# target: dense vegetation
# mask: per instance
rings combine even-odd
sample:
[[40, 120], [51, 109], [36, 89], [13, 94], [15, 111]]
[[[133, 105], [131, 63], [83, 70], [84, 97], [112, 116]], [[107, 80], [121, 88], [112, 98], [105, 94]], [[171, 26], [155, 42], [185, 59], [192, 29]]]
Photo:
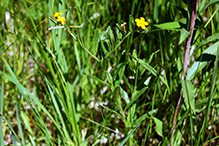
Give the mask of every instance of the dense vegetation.
[[219, 0], [143, 0], [43, 0], [2, 0], [0, 14], [0, 70], [0, 137], [1, 146], [6, 145], [74, 145], [155, 145], [218, 145], [219, 121], [219, 84], [218, 80], [219, 30]]

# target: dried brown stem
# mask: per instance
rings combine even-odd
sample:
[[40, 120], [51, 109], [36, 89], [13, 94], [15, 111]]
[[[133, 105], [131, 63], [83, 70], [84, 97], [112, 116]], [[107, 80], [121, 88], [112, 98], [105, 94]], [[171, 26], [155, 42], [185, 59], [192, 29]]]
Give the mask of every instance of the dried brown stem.
[[[55, 26], [57, 27], [53, 27], [49, 28], [49, 30], [60, 29], [67, 28], [64, 26]], [[82, 27], [84, 23], [83, 23], [79, 26], [70, 26], [70, 28], [81, 28]]]

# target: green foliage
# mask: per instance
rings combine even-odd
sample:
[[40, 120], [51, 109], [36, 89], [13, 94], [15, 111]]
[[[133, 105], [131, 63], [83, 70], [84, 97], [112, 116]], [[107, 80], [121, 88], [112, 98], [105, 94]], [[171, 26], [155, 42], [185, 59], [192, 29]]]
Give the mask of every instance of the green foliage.
[[[0, 51], [1, 55], [0, 62], [0, 136], [0, 145], [73, 145], [130, 145], [218, 145], [218, 100], [219, 84], [218, 80], [219, 30], [219, 0], [203, 0], [198, 2], [195, 18], [192, 16], [194, 1], [165, 0], [147, 1], [136, 0], [132, 1], [118, 0], [109, 1], [105, 0], [97, 1], [86, 0], [82, 1], [59, 0], [37, 1], [26, 0], [18, 1], [5, 1], [0, 2]], [[150, 24], [144, 31], [136, 25], [135, 19], [142, 17]], [[58, 22], [53, 16], [54, 12], [62, 12], [65, 19], [65, 26]], [[183, 96], [176, 118], [176, 126], [173, 120], [179, 96]], [[190, 55], [187, 59], [188, 63], [184, 63], [184, 54], [189, 43]], [[191, 28], [192, 19], [195, 19], [194, 32]], [[185, 78], [182, 78], [185, 66], [187, 66]]]

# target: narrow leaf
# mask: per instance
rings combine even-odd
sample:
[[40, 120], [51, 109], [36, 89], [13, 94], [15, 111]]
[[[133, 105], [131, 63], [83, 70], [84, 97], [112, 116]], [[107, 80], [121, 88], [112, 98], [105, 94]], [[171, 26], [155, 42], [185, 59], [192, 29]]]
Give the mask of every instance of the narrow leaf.
[[163, 122], [158, 119], [154, 117], [151, 118], [154, 120], [156, 127], [155, 125], [155, 129], [158, 135], [161, 135], [159, 136], [163, 137]]
[[[216, 43], [207, 48], [203, 53], [201, 53], [203, 54], [198, 57], [202, 59], [200, 60], [195, 62], [192, 66], [188, 72], [188, 74], [186, 78], [188, 80], [192, 80], [199, 71], [201, 70], [209, 63], [213, 60], [215, 59], [211, 59], [212, 57], [210, 56], [212, 55], [216, 55], [217, 47], [219, 44], [219, 42]], [[210, 54], [211, 54], [211, 55], [207, 55]], [[202, 56], [203, 55], [205, 56]]]
[[195, 101], [194, 97], [195, 93], [194, 88], [191, 82], [187, 80], [182, 80], [183, 95], [185, 96], [183, 96], [186, 103], [188, 109], [190, 107], [193, 113], [195, 113]]
[[179, 22], [166, 22], [168, 23], [157, 24], [153, 26], [157, 27], [161, 29], [168, 30], [178, 30], [179, 31], [181, 26], [180, 26]]
[[98, 27], [95, 31], [94, 36], [92, 41], [92, 45], [94, 54], [96, 54], [98, 49], [99, 41], [99, 32]]
[[159, 77], [159, 78], [167, 87], [169, 93], [170, 93], [169, 84], [168, 86], [167, 80], [166, 80], [160, 75], [158, 75], [157, 71], [151, 66], [149, 64], [142, 60], [137, 58], [135, 58], [138, 62], [139, 63], [144, 67], [155, 76], [158, 77]]
[[218, 41], [219, 39], [219, 33], [216, 33], [212, 35], [207, 38], [201, 42], [200, 42], [196, 48], [197, 49], [207, 44], [211, 43], [215, 41]]
[[132, 134], [133, 134], [136, 129], [137, 129], [138, 125], [130, 132], [130, 133], [120, 144], [119, 146], [123, 146], [128, 140]]
[[128, 107], [130, 107], [140, 96], [141, 95], [143, 94], [148, 87], [145, 87], [143, 88], [139, 91], [136, 90], [134, 94], [134, 98], [132, 98], [132, 99], [127, 106], [126, 106], [124, 111], [126, 111]]
[[219, 2], [219, 0], [211, 0], [200, 10], [199, 14], [200, 13], [202, 12], [210, 6], [218, 2]]
[[180, 35], [180, 39], [179, 44], [181, 44], [184, 40], [188, 38], [188, 36], [192, 33], [188, 31], [183, 28], [182, 27]]

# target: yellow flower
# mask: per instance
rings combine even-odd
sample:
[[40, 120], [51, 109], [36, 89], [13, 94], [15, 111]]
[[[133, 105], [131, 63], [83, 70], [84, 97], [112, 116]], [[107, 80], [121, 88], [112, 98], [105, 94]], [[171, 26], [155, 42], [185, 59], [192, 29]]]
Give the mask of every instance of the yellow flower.
[[60, 12], [55, 12], [55, 14], [51, 16], [53, 16], [57, 21], [58, 17], [60, 17], [60, 15], [64, 14], [62, 12], [58, 13]]
[[141, 29], [146, 29], [146, 25], [147, 26], [150, 24], [146, 21], [144, 21], [146, 20], [142, 17], [141, 16], [139, 20], [138, 18], [136, 19], [135, 20], [137, 26], [143, 28]]
[[61, 17], [59, 16], [57, 21], [61, 23], [63, 26], [65, 23], [65, 17]]
[[62, 12], [58, 13], [60, 12], [55, 12], [54, 16], [53, 14], [52, 16], [59, 22], [63, 25], [65, 24], [65, 17], [60, 17], [60, 15], [64, 14]]

